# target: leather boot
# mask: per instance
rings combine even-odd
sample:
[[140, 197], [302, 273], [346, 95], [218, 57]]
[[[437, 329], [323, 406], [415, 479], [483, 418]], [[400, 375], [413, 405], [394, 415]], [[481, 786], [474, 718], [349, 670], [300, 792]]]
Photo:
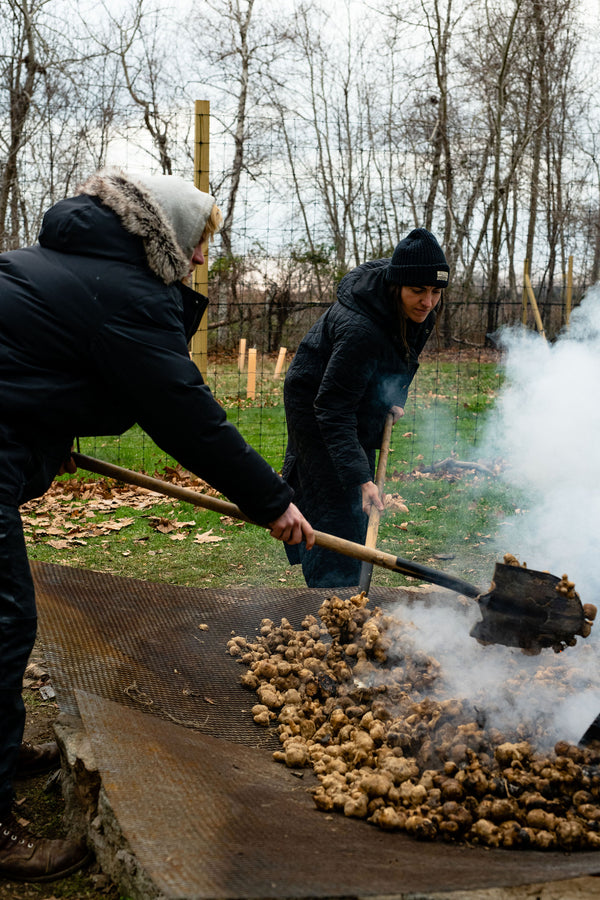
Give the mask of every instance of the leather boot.
[[16, 778], [23, 778], [41, 774], [52, 771], [60, 767], [60, 753], [56, 743], [52, 742], [36, 745], [27, 742], [23, 742], [20, 748], [16, 774]]
[[84, 843], [66, 839], [48, 839], [35, 836], [17, 822], [13, 815], [4, 816], [4, 821], [0, 822], [0, 877], [21, 882], [48, 882], [67, 876], [83, 866], [92, 857]]

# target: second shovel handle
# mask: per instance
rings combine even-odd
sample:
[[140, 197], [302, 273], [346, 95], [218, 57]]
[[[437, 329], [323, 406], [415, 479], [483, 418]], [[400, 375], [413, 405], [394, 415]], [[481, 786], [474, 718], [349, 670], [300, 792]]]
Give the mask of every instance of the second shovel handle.
[[[393, 415], [388, 413], [385, 424], [383, 434], [378, 460], [375, 484], [379, 490], [380, 498], [382, 498], [385, 484], [385, 480], [393, 423]], [[370, 512], [365, 543], [366, 547], [375, 547], [377, 542], [377, 537], [381, 516], [381, 512], [377, 507], [373, 505]]]
[[[379, 491], [379, 495], [382, 500], [383, 495], [392, 430], [394, 422], [393, 414], [389, 412], [386, 417], [378, 460], [375, 483]], [[375, 547], [377, 543], [378, 532], [381, 518], [381, 512], [376, 506], [372, 504], [369, 516], [365, 541], [365, 547]], [[359, 579], [359, 589], [367, 594], [370, 588], [373, 568], [372, 564], [363, 562], [361, 567]]]

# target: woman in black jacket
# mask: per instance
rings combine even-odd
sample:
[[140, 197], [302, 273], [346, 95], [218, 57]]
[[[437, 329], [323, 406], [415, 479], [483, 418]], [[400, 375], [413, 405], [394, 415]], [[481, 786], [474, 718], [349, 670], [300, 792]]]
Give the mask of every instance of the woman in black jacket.
[[[448, 285], [449, 267], [435, 236], [421, 227], [414, 230], [396, 246], [392, 258], [367, 262], [348, 273], [340, 282], [336, 301], [302, 339], [286, 376], [284, 394], [289, 443], [282, 473], [295, 490], [295, 501], [316, 529], [364, 544], [368, 515], [372, 504], [382, 510], [381, 498], [373, 481], [376, 450], [380, 445], [385, 419], [391, 410], [395, 422], [402, 414], [410, 384], [418, 368], [418, 357], [435, 325], [444, 289]], [[361, 562], [315, 546], [308, 554], [303, 545], [285, 548], [291, 563], [301, 563], [308, 587], [334, 587], [358, 585]]]

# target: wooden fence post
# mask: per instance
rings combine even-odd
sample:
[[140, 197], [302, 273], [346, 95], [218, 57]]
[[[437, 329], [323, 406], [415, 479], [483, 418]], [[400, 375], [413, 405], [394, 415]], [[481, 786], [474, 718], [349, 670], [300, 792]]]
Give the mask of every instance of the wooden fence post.
[[247, 388], [247, 398], [254, 400], [256, 392], [256, 358], [257, 352], [255, 348], [251, 348], [248, 352], [248, 365]]
[[527, 297], [526, 280], [529, 274], [529, 262], [526, 258], [524, 262], [523, 279], [522, 302], [522, 323], [524, 327], [527, 323]]
[[537, 302], [531, 283], [528, 273], [525, 276], [525, 284], [529, 301], [532, 307], [537, 328], [539, 333], [545, 338], [546, 338], [544, 329]]
[[246, 338], [241, 338], [239, 343], [238, 366], [238, 370], [241, 374], [243, 372], [245, 367], [246, 345]]
[[[209, 193], [209, 162], [210, 140], [210, 102], [197, 100], [195, 104], [194, 180], [195, 186], [204, 192]], [[206, 381], [208, 364], [207, 313], [205, 313], [198, 329], [191, 342], [191, 355]], [[206, 296], [208, 292], [208, 247], [207, 249], [205, 263], [195, 268], [192, 284], [193, 288]]]
[[278, 378], [281, 373], [285, 360], [287, 351], [287, 347], [280, 347], [278, 357], [276, 364], [274, 375], [275, 378]]

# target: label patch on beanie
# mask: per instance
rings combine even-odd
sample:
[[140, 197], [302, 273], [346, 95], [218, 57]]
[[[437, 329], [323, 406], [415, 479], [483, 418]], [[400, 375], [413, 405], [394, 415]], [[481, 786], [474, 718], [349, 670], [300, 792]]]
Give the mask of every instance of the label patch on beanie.
[[440, 281], [445, 281], [447, 282], [449, 277], [449, 273], [445, 271], [441, 270], [437, 270], [437, 280]]

